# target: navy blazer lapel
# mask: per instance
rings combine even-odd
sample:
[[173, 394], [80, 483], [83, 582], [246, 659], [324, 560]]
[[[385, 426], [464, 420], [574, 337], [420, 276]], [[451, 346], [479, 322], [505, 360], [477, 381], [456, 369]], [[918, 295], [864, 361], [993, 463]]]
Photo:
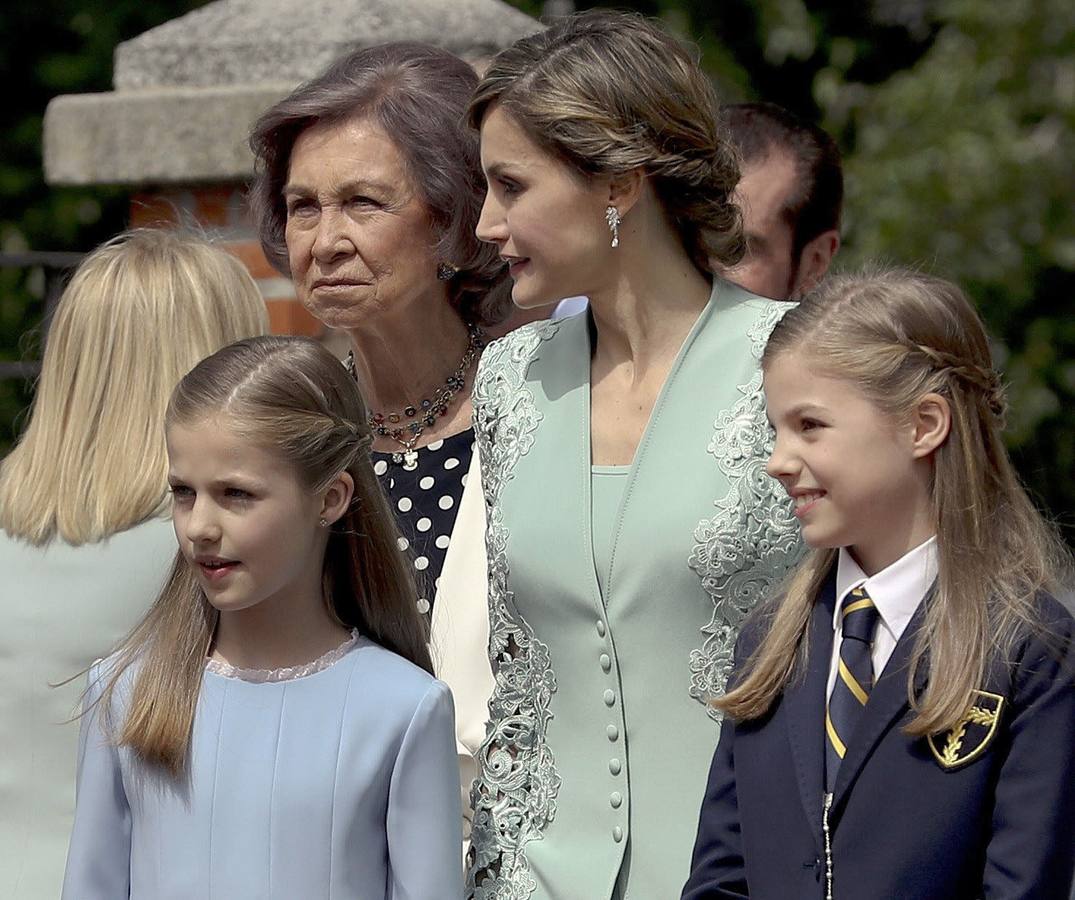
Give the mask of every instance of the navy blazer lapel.
[[[923, 623], [926, 601], [919, 606], [896, 645], [881, 675], [870, 694], [868, 702], [848, 744], [846, 754], [840, 765], [834, 790], [833, 807], [838, 807], [876, 745], [909, 707], [908, 686], [908, 669], [917, 634]], [[925, 677], [924, 665], [917, 674], [916, 689], [920, 689]]]
[[821, 815], [824, 795], [824, 715], [828, 674], [832, 649], [835, 594], [835, 566], [820, 591], [812, 611], [809, 625], [806, 672], [786, 690], [782, 705], [787, 720], [790, 744], [803, 806], [820, 855], [823, 847]]

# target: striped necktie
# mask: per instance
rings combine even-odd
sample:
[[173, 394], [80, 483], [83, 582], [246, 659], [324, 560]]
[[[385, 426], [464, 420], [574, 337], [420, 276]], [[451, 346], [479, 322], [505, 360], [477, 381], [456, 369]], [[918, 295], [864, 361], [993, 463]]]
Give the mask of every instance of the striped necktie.
[[826, 790], [832, 794], [840, 762], [868, 700], [874, 682], [871, 652], [873, 637], [880, 613], [863, 587], [852, 590], [844, 599], [841, 610], [842, 636], [839, 652], [837, 676], [829, 698], [826, 713]]

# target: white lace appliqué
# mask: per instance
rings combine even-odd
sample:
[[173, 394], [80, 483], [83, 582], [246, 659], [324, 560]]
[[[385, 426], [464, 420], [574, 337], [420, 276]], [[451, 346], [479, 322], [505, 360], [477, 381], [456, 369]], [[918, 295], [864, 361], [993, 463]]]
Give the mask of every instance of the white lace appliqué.
[[206, 671], [221, 676], [256, 683], [272, 683], [289, 681], [315, 674], [328, 668], [348, 653], [357, 643], [359, 634], [357, 629], [353, 629], [350, 636], [343, 644], [312, 661], [298, 666], [269, 669], [252, 669], [233, 666], [220, 660], [209, 658], [206, 662]]
[[[721, 411], [715, 422], [715, 434], [707, 448], [730, 483], [729, 493], [715, 502], [717, 513], [697, 525], [689, 565], [700, 577], [704, 588], [713, 600], [713, 616], [702, 629], [703, 645], [690, 654], [690, 696], [706, 706], [708, 714], [718, 722], [722, 716], [708, 702], [723, 693], [732, 665], [734, 646], [741, 624], [760, 599], [767, 594], [803, 556], [799, 532], [788, 497], [782, 487], [764, 471], [773, 445], [772, 432], [766, 418], [760, 368], [748, 383], [737, 388], [743, 396], [729, 409]], [[772, 303], [749, 331], [753, 356], [759, 361], [770, 332], [791, 304]]]
[[478, 775], [470, 792], [474, 813], [466, 894], [476, 900], [526, 900], [537, 886], [525, 854], [526, 843], [539, 838], [554, 816], [560, 782], [546, 735], [556, 683], [547, 646], [537, 639], [531, 627], [518, 611], [508, 586], [507, 537], [500, 497], [519, 459], [530, 450], [541, 416], [525, 383], [526, 370], [539, 345], [557, 331], [556, 322], [544, 322], [521, 328], [489, 346], [483, 354], [472, 398], [488, 520], [486, 537], [489, 566], [490, 654], [496, 676], [487, 735], [478, 752]]

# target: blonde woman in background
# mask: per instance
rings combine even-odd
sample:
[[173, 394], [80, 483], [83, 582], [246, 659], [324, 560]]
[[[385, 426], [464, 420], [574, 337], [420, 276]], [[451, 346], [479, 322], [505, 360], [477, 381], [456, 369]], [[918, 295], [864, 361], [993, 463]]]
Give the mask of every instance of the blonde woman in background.
[[166, 510], [167, 470], [163, 418], [169, 395], [180, 378], [201, 359], [230, 342], [267, 331], [267, 312], [256, 285], [238, 260], [194, 236], [163, 230], [132, 230], [104, 244], [84, 259], [63, 295], [48, 333], [40, 379], [26, 432], [0, 467], [0, 617], [5, 624], [0, 639], [0, 835], [0, 896], [20, 900], [58, 897], [62, 883], [67, 840], [73, 817], [77, 723], [69, 720], [77, 710], [82, 679], [51, 689], [106, 654], [140, 618], [166, 578], [177, 549]]

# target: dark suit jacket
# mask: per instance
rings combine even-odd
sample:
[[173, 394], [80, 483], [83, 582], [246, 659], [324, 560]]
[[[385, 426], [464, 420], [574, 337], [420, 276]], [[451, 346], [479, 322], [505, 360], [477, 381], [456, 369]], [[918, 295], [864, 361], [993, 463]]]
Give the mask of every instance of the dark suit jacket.
[[[1041, 611], [1051, 633], [1068, 641], [1066, 648], [1047, 648], [1041, 638], [1030, 635], [1017, 646], [1012, 660], [992, 666], [983, 690], [1004, 698], [993, 736], [978, 755], [953, 769], [942, 765], [925, 739], [912, 739], [901, 730], [911, 717], [907, 694], [908, 660], [923, 617], [924, 603], [912, 619], [875, 687], [839, 770], [830, 816], [835, 900], [958, 900], [1034, 898], [1068, 900], [1075, 863], [1075, 648], [1071, 647], [1075, 621], [1053, 598], [1041, 597]], [[681, 900], [749, 897], [753, 900], [793, 900], [826, 897], [825, 855], [822, 825], [824, 754], [823, 714], [833, 635], [834, 578], [830, 578], [815, 605], [809, 627], [809, 650], [803, 670], [763, 719], [747, 722], [725, 722], [711, 767], [689, 878]], [[970, 725], [955, 755], [964, 759], [984, 743], [989, 727]], [[761, 637], [758, 623], [746, 627], [737, 648], [737, 664], [745, 660]], [[934, 739], [941, 753], [957, 745]], [[996, 700], [981, 698], [985, 709], [995, 708]]]

